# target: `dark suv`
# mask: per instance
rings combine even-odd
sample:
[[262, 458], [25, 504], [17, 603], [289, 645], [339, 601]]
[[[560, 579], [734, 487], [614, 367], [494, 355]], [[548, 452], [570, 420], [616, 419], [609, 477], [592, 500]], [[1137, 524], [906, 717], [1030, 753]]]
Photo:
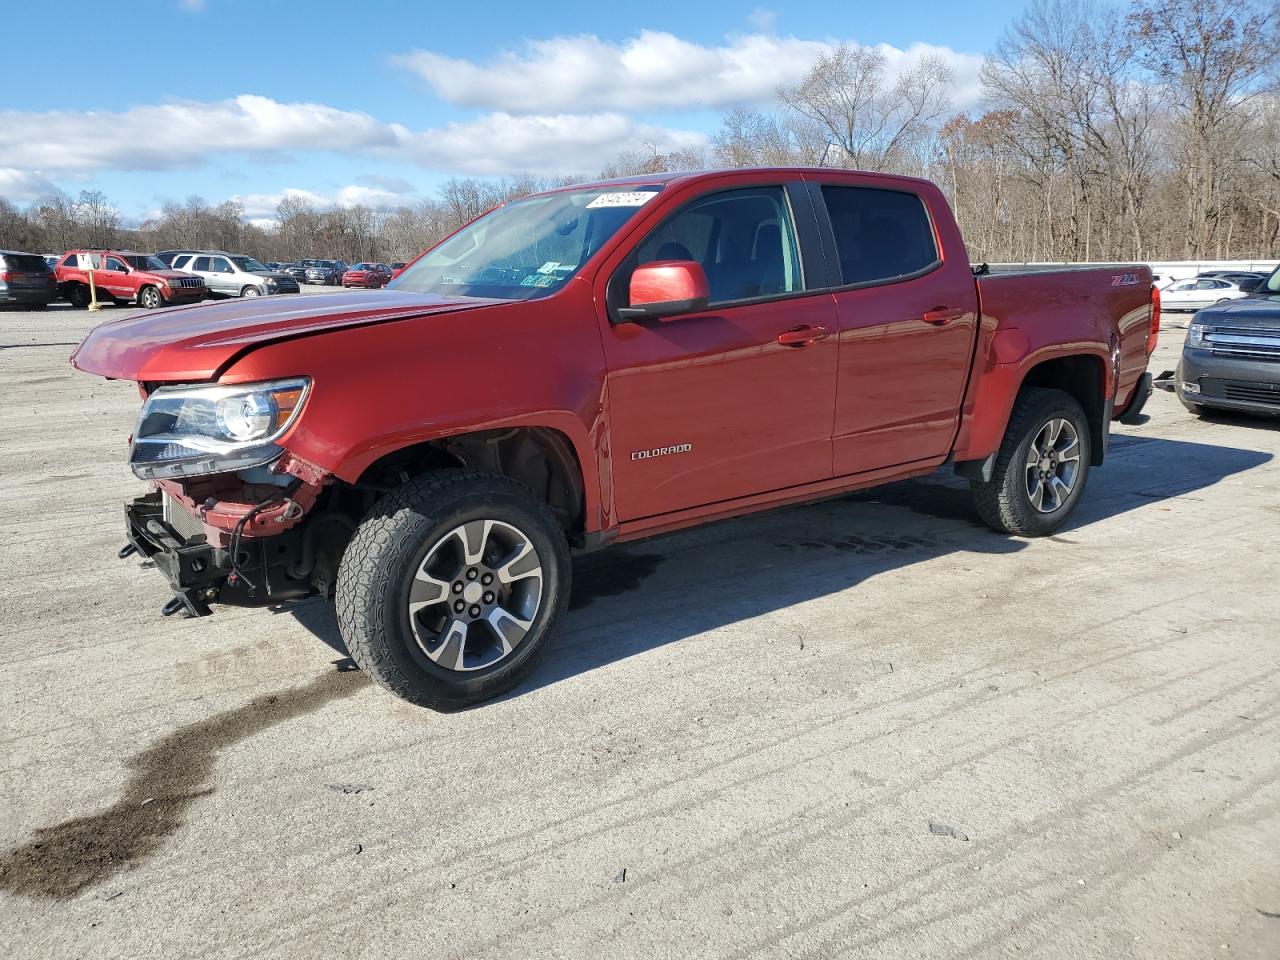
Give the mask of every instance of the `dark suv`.
[[1280, 268], [1276, 269], [1250, 296], [1201, 309], [1190, 324], [1174, 387], [1181, 402], [1190, 411], [1198, 414], [1209, 408], [1280, 416]]
[[308, 264], [305, 274], [305, 283], [313, 284], [337, 285], [341, 283], [342, 277], [349, 268], [347, 264], [340, 260], [313, 260]]
[[36, 254], [0, 250], [0, 304], [19, 303], [41, 309], [58, 296], [57, 282], [44, 257]]

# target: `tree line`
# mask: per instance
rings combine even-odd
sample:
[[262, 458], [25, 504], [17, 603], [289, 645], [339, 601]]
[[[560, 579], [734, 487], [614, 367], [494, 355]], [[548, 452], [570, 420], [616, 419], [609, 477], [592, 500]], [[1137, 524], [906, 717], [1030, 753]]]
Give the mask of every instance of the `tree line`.
[[[842, 46], [819, 58], [799, 83], [779, 89], [772, 109], [736, 109], [725, 114], [706, 151], [660, 152], [650, 144], [638, 144], [601, 172], [602, 178], [717, 166], [821, 165], [924, 176], [939, 182], [954, 207], [974, 259], [994, 262], [1261, 258], [1276, 255], [1280, 225], [1280, 17], [1256, 0], [1133, 0], [1125, 8], [1084, 0], [1036, 0], [1004, 32], [982, 66], [983, 112], [955, 112], [951, 102], [956, 77], [943, 59], [929, 55], [895, 77], [877, 48]], [[576, 180], [525, 175], [497, 180], [451, 178], [430, 198], [380, 209], [357, 204], [322, 210], [300, 195], [281, 200], [269, 229], [247, 221], [238, 200], [212, 205], [199, 197], [166, 204], [158, 216], [135, 229], [123, 228], [117, 208], [98, 190], [40, 200], [22, 210], [0, 197], [0, 247], [46, 252], [88, 246], [227, 249], [279, 261], [311, 257], [390, 261], [407, 260], [474, 216], [508, 199]]]

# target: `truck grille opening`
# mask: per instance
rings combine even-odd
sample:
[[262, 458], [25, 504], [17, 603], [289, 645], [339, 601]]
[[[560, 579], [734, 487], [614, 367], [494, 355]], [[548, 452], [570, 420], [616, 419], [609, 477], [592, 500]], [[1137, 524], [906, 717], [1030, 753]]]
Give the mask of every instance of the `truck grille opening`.
[[1274, 330], [1258, 330], [1231, 328], [1214, 329], [1207, 337], [1212, 350], [1215, 355], [1280, 361], [1280, 335]]
[[1226, 399], [1231, 400], [1263, 404], [1280, 407], [1280, 384], [1254, 383], [1232, 381], [1228, 380], [1223, 382], [1223, 392]]

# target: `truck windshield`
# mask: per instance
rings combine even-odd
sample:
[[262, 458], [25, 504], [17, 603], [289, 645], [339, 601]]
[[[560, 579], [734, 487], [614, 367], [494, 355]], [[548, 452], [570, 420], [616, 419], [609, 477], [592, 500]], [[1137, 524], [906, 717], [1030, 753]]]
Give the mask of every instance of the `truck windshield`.
[[657, 184], [634, 187], [600, 187], [543, 194], [513, 201], [489, 212], [425, 254], [390, 284], [396, 289], [450, 296], [471, 296], [501, 299], [528, 300], [547, 296], [563, 286], [599, 248], [661, 188]]
[[1280, 293], [1280, 267], [1278, 267], [1272, 273], [1269, 278], [1260, 285], [1257, 289], [1258, 292], [1276, 293]]

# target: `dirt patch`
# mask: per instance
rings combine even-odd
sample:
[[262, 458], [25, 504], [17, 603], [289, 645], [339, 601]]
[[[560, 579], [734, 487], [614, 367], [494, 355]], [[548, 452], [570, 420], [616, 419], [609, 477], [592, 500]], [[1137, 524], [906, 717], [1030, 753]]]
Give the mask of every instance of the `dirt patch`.
[[326, 673], [304, 685], [254, 699], [245, 705], [181, 727], [126, 763], [131, 773], [120, 799], [104, 811], [37, 830], [33, 839], [0, 857], [0, 889], [35, 898], [64, 900], [150, 857], [182, 825], [186, 809], [195, 799], [213, 792], [213, 767], [220, 752], [267, 728], [359, 691], [369, 682], [361, 672], [340, 666], [338, 671]]

